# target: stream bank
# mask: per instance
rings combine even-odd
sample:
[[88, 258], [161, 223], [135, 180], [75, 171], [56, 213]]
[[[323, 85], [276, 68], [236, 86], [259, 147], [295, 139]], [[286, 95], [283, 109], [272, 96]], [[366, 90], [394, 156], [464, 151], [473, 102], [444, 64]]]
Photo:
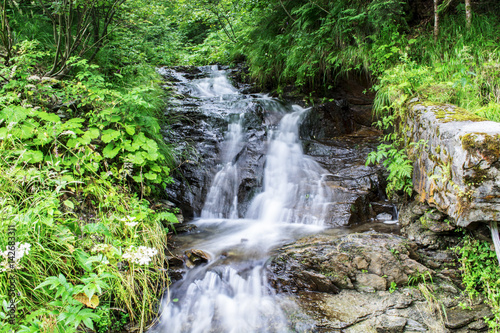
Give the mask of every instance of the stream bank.
[[[167, 299], [164, 304], [170, 319], [185, 313], [184, 321], [194, 320], [189, 311], [193, 311], [206, 322], [197, 326], [192, 322], [186, 325], [177, 320], [177, 326], [160, 326], [158, 332], [197, 332], [225, 331], [224, 314], [217, 314], [215, 299], [221, 295], [237, 309], [242, 305], [235, 300], [240, 293], [250, 300], [268, 302], [271, 315], [251, 312], [255, 317], [242, 316], [234, 325], [243, 325], [253, 318], [259, 325], [246, 328], [248, 332], [284, 332], [288, 330], [302, 332], [471, 332], [487, 330], [483, 317], [492, 315], [480, 299], [464, 311], [458, 304], [467, 300], [461, 295], [462, 287], [455, 254], [449, 248], [457, 243], [456, 231], [445, 222], [445, 216], [433, 212], [429, 206], [412, 204], [399, 212], [384, 197], [385, 177], [379, 167], [365, 167], [366, 156], [378, 145], [379, 132], [360, 123], [347, 100], [338, 100], [317, 105], [306, 112], [281, 101], [258, 94], [244, 94], [238, 91], [251, 91], [237, 84], [228, 85], [216, 68], [176, 68], [162, 70], [162, 74], [175, 82], [172, 88], [178, 92], [169, 114], [176, 116], [169, 130], [168, 141], [176, 143], [186, 158], [168, 191], [169, 199], [181, 208], [186, 219], [195, 221], [192, 230], [176, 238], [177, 252], [170, 262], [179, 280], [173, 287], [172, 293], [181, 304], [186, 293], [202, 290], [201, 303], [189, 297], [188, 308], [174, 305]], [[259, 197], [270, 187], [265, 175], [270, 163], [274, 137], [282, 128], [285, 115], [299, 111], [303, 115], [296, 131], [301, 141], [287, 141], [288, 147], [300, 147], [307, 165], [315, 162], [322, 170], [320, 189], [329, 191], [320, 229], [296, 227], [282, 225], [279, 238], [269, 238], [275, 231], [266, 224], [251, 225], [252, 221], [262, 221], [262, 215], [252, 215]], [[308, 222], [309, 198], [319, 195], [307, 186], [295, 200], [306, 205], [294, 219]], [[239, 278], [237, 284], [255, 283], [259, 280], [259, 290], [236, 291], [234, 276]], [[207, 204], [216, 191], [219, 205]], [[219, 191], [213, 189], [220, 176], [226, 177], [217, 187]], [[225, 286], [214, 293], [210, 284]], [[205, 310], [199, 313], [201, 304]]]

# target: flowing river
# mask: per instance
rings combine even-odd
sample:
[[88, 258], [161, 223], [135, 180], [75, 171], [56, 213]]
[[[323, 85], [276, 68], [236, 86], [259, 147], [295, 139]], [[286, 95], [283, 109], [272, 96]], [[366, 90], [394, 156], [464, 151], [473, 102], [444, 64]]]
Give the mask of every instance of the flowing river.
[[[177, 89], [192, 96], [201, 102], [201, 112], [218, 114], [229, 119], [220, 155], [219, 171], [214, 175], [201, 214], [193, 222], [197, 227], [197, 232], [178, 236], [184, 250], [197, 249], [204, 251], [210, 258], [208, 263], [189, 269], [182, 280], [172, 284], [163, 302], [159, 324], [151, 331], [172, 333], [183, 332], [201, 333], [206, 332], [228, 333], [259, 332], [305, 332], [311, 329], [306, 316], [298, 313], [298, 308], [290, 298], [276, 294], [268, 285], [265, 266], [273, 248], [297, 238], [323, 230], [334, 198], [338, 196], [324, 180], [330, 174], [308, 156], [304, 155], [298, 132], [300, 121], [308, 110], [296, 105], [289, 105], [260, 94], [251, 95], [241, 93], [230, 83], [224, 71], [212, 67], [204, 69], [210, 73], [203, 79], [188, 80], [179, 73], [174, 73], [178, 80]], [[260, 105], [276, 123], [267, 125], [265, 160], [261, 187], [248, 203], [244, 212], [238, 210], [241, 204], [238, 192], [241, 179], [238, 160], [251, 138], [243, 125], [248, 107], [251, 103]]]

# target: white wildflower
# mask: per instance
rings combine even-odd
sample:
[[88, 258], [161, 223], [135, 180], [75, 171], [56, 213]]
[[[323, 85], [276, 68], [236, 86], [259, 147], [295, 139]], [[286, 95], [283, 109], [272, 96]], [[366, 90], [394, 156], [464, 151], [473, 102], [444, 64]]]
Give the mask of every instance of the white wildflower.
[[137, 222], [125, 222], [125, 225], [129, 227], [134, 227], [139, 223]]
[[145, 246], [141, 246], [137, 248], [131, 246], [122, 256], [122, 258], [131, 262], [141, 265], [148, 265], [152, 261], [152, 257], [158, 253], [157, 249], [153, 248], [149, 248]]
[[137, 259], [137, 263], [140, 265], [148, 265], [150, 262], [151, 260], [152, 259], [146, 256], [143, 256]]
[[103, 252], [107, 250], [109, 246], [108, 244], [96, 244], [91, 250], [91, 252]]
[[4, 272], [5, 271], [15, 269], [19, 269], [20, 267], [19, 263], [22, 258], [29, 253], [32, 244], [16, 242], [14, 246], [14, 250], [10, 250], [8, 245], [6, 251], [0, 251], [1, 256], [5, 259], [0, 263], [0, 271]]
[[131, 253], [127, 252], [125, 252], [122, 257], [124, 259], [132, 259], [133, 257]]
[[157, 249], [153, 248], [149, 248], [144, 252], [150, 257], [152, 257], [158, 253]]
[[76, 133], [70, 130], [67, 130], [63, 132], [59, 135], [76, 135]]

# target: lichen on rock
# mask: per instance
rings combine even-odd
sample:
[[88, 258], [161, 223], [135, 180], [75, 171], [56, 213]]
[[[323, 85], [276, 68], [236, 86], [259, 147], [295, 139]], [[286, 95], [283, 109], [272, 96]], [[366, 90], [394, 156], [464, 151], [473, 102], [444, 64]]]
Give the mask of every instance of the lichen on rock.
[[500, 123], [485, 121], [469, 114], [464, 110], [451, 105], [439, 105], [428, 103], [413, 103], [406, 118], [405, 135], [410, 141], [416, 142], [423, 140], [427, 142], [428, 149], [413, 155], [415, 158], [413, 180], [415, 190], [419, 193], [421, 200], [452, 217], [456, 224], [460, 226], [466, 226], [473, 222], [500, 221], [500, 166], [497, 162], [500, 157]]

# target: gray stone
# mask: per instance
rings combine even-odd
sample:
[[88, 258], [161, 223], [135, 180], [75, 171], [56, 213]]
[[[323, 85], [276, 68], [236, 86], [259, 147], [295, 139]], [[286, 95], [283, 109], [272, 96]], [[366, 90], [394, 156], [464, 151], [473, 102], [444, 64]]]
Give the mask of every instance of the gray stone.
[[396, 316], [389, 316], [385, 315], [381, 317], [380, 317], [377, 325], [376, 328], [377, 333], [396, 333], [403, 332], [403, 330], [407, 322], [407, 319], [405, 318], [400, 317]]
[[356, 277], [356, 287], [370, 287], [374, 290], [385, 290], [387, 286], [387, 281], [402, 285], [407, 283], [409, 274], [416, 274], [431, 270], [408, 257], [409, 251], [403, 238], [394, 235], [371, 232], [337, 236], [338, 235], [319, 235], [301, 239], [290, 245], [278, 250], [268, 267], [272, 273], [269, 277], [270, 282], [279, 290], [290, 292], [296, 292], [301, 290], [318, 291], [317, 284], [312, 282], [308, 274], [314, 272], [326, 277], [336, 286], [340, 289], [353, 289], [352, 277]]
[[470, 323], [474, 321], [476, 313], [469, 310], [460, 308], [461, 307], [458, 307], [447, 310], [446, 315], [446, 320], [445, 324], [447, 328], [452, 328], [454, 329], [463, 327]]
[[376, 216], [376, 219], [380, 221], [391, 221], [393, 218], [391, 214], [385, 213], [381, 213]]
[[427, 332], [427, 330], [425, 326], [417, 321], [416, 321], [412, 319], [407, 319], [407, 322], [405, 328], [406, 332], [410, 332], [408, 331], [415, 332]]
[[469, 329], [475, 331], [483, 331], [487, 329], [487, 325], [484, 320], [480, 319], [482, 320], [480, 320], [473, 322], [470, 324], [468, 326]]
[[429, 148], [423, 149], [413, 148], [409, 155], [415, 157], [413, 180], [415, 190], [419, 193], [422, 200], [449, 216], [460, 226], [467, 226], [473, 222], [500, 221], [500, 172], [497, 161], [500, 157], [500, 123], [488, 121], [479, 121], [478, 117], [466, 114], [466, 111], [451, 105], [426, 105], [418, 103], [411, 106], [407, 118], [407, 137], [414, 142], [421, 140], [426, 141]]
[[[371, 291], [370, 288], [374, 290], [376, 290], [383, 291], [387, 289], [387, 283], [386, 279], [374, 274], [362, 274], [364, 273], [356, 275], [356, 281], [355, 286], [357, 290], [362, 290]], [[368, 287], [368, 289], [365, 288]]]

